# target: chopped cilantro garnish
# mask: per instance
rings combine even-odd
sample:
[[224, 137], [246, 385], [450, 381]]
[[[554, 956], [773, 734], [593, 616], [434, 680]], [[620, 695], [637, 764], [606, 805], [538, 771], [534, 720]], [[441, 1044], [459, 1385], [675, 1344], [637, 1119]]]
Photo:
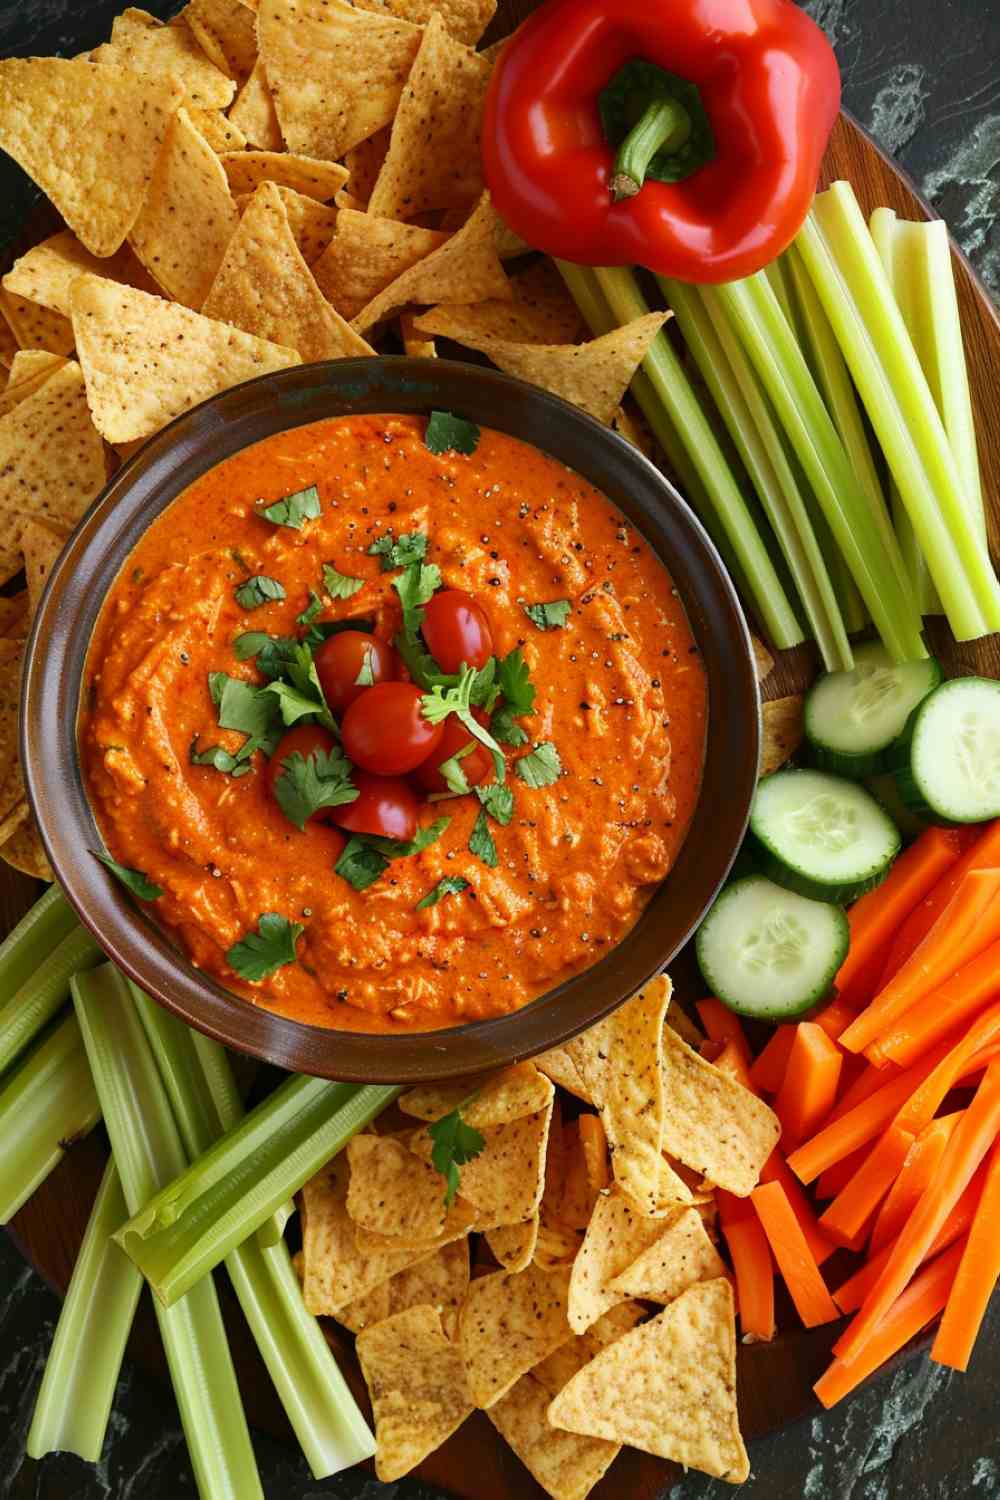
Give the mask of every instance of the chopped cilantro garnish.
[[439, 764], [437, 770], [444, 780], [449, 791], [456, 795], [463, 795], [469, 792], [470, 787], [460, 761], [473, 752], [474, 746], [471, 741], [467, 745]]
[[422, 687], [428, 688], [447, 679], [427, 649], [420, 636], [424, 607], [442, 583], [439, 567], [434, 564], [414, 562], [392, 581], [399, 596], [403, 612], [403, 626], [395, 644], [413, 680]]
[[306, 607], [296, 618], [297, 624], [309, 626], [323, 608], [323, 599], [310, 587], [309, 592], [309, 602]]
[[459, 894], [469, 888], [469, 881], [459, 876], [446, 876], [441, 879], [434, 888], [423, 897], [416, 905], [416, 910], [422, 910], [436, 905], [443, 897], [453, 894]]
[[321, 808], [343, 805], [354, 801], [359, 794], [351, 779], [351, 764], [338, 747], [328, 752], [317, 750], [304, 757], [296, 751], [281, 761], [281, 770], [274, 783], [274, 794], [285, 816], [301, 830], [309, 818]]
[[509, 785], [497, 783], [476, 787], [476, 795], [482, 806], [490, 816], [504, 827], [512, 821], [514, 807], [513, 791]]
[[450, 413], [442, 411], [433, 411], [428, 421], [425, 433], [425, 445], [432, 453], [439, 455], [447, 451], [455, 451], [468, 455], [472, 454], [477, 448], [480, 438], [480, 430], [476, 425]]
[[391, 529], [368, 547], [368, 555], [380, 557], [382, 571], [386, 572], [398, 568], [405, 568], [424, 559], [426, 555], [428, 540], [427, 534], [422, 532], [404, 533], [396, 539]]
[[254, 575], [235, 588], [235, 598], [242, 608], [251, 611], [271, 602], [280, 601], [286, 599], [286, 591], [279, 581], [265, 575]]
[[348, 842], [335, 867], [335, 871], [357, 890], [364, 890], [378, 879], [395, 859], [408, 857], [424, 850], [436, 841], [449, 825], [450, 818], [442, 817], [426, 827], [420, 828], [412, 841], [404, 842], [372, 835], [354, 835]]
[[485, 808], [481, 807], [468, 841], [468, 847], [471, 853], [489, 867], [494, 868], [498, 863], [498, 855], [495, 842], [490, 828]]
[[371, 647], [365, 647], [362, 664], [355, 681], [355, 685], [365, 687], [374, 685], [375, 680], [373, 668], [373, 653]]
[[264, 979], [281, 967], [296, 960], [296, 943], [304, 928], [302, 924], [290, 922], [282, 915], [275, 913], [265, 913], [260, 916], [256, 933], [250, 932], [227, 951], [226, 959], [231, 968], [244, 979], [252, 982]]
[[498, 671], [499, 685], [506, 703], [515, 715], [527, 715], [533, 711], [536, 691], [530, 680], [530, 670], [519, 647], [515, 649], [500, 661]]
[[197, 735], [190, 746], [189, 757], [192, 764], [208, 766], [235, 779], [247, 774], [253, 769], [247, 747], [253, 748], [253, 742], [248, 739], [236, 756], [221, 746], [213, 746], [203, 752], [198, 750], [198, 739]]
[[318, 491], [314, 485], [259, 509], [258, 514], [274, 524], [298, 530], [302, 530], [305, 520], [318, 518], [322, 512]]
[[364, 587], [364, 579], [349, 576], [339, 572], [332, 564], [324, 563], [322, 569], [324, 589], [331, 600], [350, 598]]
[[428, 1134], [433, 1143], [431, 1158], [434, 1167], [446, 1181], [445, 1206], [449, 1207], [453, 1204], [460, 1187], [459, 1167], [466, 1164], [482, 1153], [486, 1144], [484, 1136], [462, 1118], [462, 1107], [471, 1101], [465, 1100], [451, 1112], [427, 1127]]
[[306, 716], [314, 715], [319, 723], [339, 736], [339, 730], [325, 701], [312, 654], [307, 644], [299, 642], [293, 647], [283, 668], [286, 680], [275, 680], [259, 691], [276, 699], [280, 707], [281, 719], [285, 726], [291, 726]]
[[564, 626], [571, 610], [571, 604], [569, 600], [564, 599], [547, 603], [522, 604], [523, 611], [539, 630], [546, 631]]
[[218, 706], [218, 722], [220, 727], [242, 733], [249, 738], [241, 749], [239, 759], [246, 759], [258, 747], [270, 754], [280, 736], [281, 720], [269, 690], [222, 673], [209, 674], [212, 695]]
[[515, 763], [515, 772], [527, 786], [534, 789], [546, 787], [557, 781], [562, 772], [561, 760], [553, 742], [542, 742], [535, 745], [534, 749]]
[[432, 724], [440, 723], [453, 712], [473, 737], [477, 739], [489, 749], [493, 758], [495, 771], [498, 780], [505, 780], [506, 767], [502, 750], [494, 738], [474, 717], [471, 707], [471, 694], [478, 675], [476, 669], [465, 667], [460, 674], [458, 683], [453, 687], [444, 688], [439, 685], [435, 687], [421, 699], [421, 714]]
[[134, 894], [143, 900], [154, 901], [163, 895], [163, 889], [155, 884], [141, 871], [122, 865], [107, 855], [94, 851], [97, 858]]
[[515, 747], [519, 747], [527, 743], [529, 737], [523, 728], [518, 724], [513, 710], [506, 704], [502, 704], [493, 714], [490, 725], [491, 732], [498, 741]]

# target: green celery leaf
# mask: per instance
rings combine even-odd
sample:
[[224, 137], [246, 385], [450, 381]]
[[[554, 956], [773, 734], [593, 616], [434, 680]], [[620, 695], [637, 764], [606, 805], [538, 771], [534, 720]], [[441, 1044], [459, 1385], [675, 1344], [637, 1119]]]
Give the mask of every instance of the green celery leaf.
[[564, 599], [547, 603], [522, 604], [523, 611], [539, 630], [546, 631], [563, 627], [566, 623], [572, 607], [569, 600]]
[[439, 455], [448, 451], [455, 451], [468, 455], [472, 454], [477, 448], [480, 438], [480, 430], [476, 425], [450, 413], [442, 411], [433, 411], [428, 421], [425, 433], [425, 445], [432, 453]]
[[163, 890], [149, 879], [143, 872], [124, 866], [105, 854], [94, 851], [97, 858], [134, 894], [143, 900], [154, 901], [163, 896]]
[[314, 485], [258, 509], [258, 514], [274, 524], [299, 530], [303, 528], [305, 520], [318, 518], [322, 512], [317, 487]]
[[485, 808], [481, 807], [468, 841], [468, 847], [471, 853], [489, 867], [495, 868], [499, 861], [496, 845], [489, 824]]
[[380, 557], [382, 571], [386, 572], [398, 568], [405, 568], [424, 559], [429, 541], [425, 532], [403, 533], [396, 539], [391, 529], [369, 546], [368, 555]]
[[234, 592], [236, 600], [242, 608], [251, 611], [271, 602], [280, 601], [286, 599], [286, 591], [279, 581], [265, 575], [254, 575], [236, 588]]
[[293, 824], [302, 830], [307, 820], [319, 809], [347, 804], [355, 801], [359, 793], [351, 781], [352, 766], [339, 747], [327, 752], [316, 750], [305, 757], [296, 751], [281, 761], [281, 771], [274, 783], [274, 793], [281, 809]]
[[364, 587], [364, 580], [340, 573], [332, 564], [324, 563], [322, 569], [324, 589], [331, 600], [344, 599], [350, 598]]
[[459, 876], [446, 876], [441, 879], [434, 888], [417, 903], [415, 910], [422, 910], [436, 905], [443, 897], [453, 894], [459, 894], [469, 887], [469, 881]]
[[296, 961], [296, 943], [304, 928], [302, 924], [292, 922], [278, 913], [265, 913], [260, 916], [257, 933], [249, 933], [229, 949], [225, 960], [235, 972], [248, 981], [255, 982], [264, 979], [281, 967]]
[[562, 773], [561, 761], [555, 745], [551, 742], [542, 742], [535, 745], [534, 749], [515, 763], [515, 772], [527, 786], [534, 789], [546, 787], [557, 781]]

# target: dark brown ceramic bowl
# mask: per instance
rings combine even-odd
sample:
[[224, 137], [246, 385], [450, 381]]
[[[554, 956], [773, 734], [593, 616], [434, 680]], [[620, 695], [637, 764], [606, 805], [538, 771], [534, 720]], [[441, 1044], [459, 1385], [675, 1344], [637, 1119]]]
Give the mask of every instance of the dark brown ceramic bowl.
[[[22, 749], [29, 797], [53, 868], [75, 910], [119, 967], [180, 1018], [229, 1046], [293, 1071], [347, 1080], [400, 1083], [453, 1076], [508, 1063], [561, 1043], [600, 1019], [665, 966], [689, 937], [725, 878], [744, 833], [757, 772], [759, 729], [758, 693], [749, 636], [733, 587], [702, 526], [671, 486], [634, 448], [574, 407], [527, 384], [492, 371], [456, 362], [371, 358], [294, 368], [237, 387], [182, 416], [152, 440], [113, 480], [73, 535], [51, 575], [28, 646], [23, 688]], [[598, 963], [515, 1014], [438, 1031], [400, 1035], [368, 1035], [307, 1026], [246, 1002], [194, 967], [88, 851], [103, 847], [80, 775], [77, 727], [86, 654], [103, 599], [145, 529], [195, 478], [242, 448], [285, 429], [325, 418], [367, 412], [426, 412], [439, 407], [528, 441], [577, 471], [608, 496], [645, 535], [670, 572], [683, 600], [708, 675], [710, 724], [700, 800], [678, 861], [627, 938]]]

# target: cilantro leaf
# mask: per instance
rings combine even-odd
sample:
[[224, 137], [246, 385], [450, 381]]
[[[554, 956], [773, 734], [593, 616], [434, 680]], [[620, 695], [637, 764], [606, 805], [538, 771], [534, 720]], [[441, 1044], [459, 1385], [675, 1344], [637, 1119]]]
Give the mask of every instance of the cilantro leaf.
[[210, 675], [210, 687], [218, 706], [218, 723], [220, 727], [242, 733], [248, 737], [239, 754], [239, 759], [246, 759], [258, 747], [270, 754], [280, 735], [280, 717], [268, 689], [220, 673]]
[[458, 1168], [479, 1156], [485, 1148], [486, 1142], [483, 1135], [464, 1121], [460, 1106], [426, 1128], [433, 1143], [431, 1158], [434, 1167], [445, 1179], [446, 1186], [445, 1205], [451, 1208], [460, 1187], [460, 1176]]
[[371, 647], [365, 647], [362, 664], [355, 681], [355, 685], [366, 687], [374, 685], [373, 654]]
[[453, 712], [473, 737], [479, 740], [492, 754], [497, 779], [503, 781], [506, 775], [506, 766], [502, 750], [494, 738], [475, 718], [471, 709], [471, 692], [478, 675], [475, 668], [464, 667], [460, 675], [458, 684], [453, 687], [444, 688], [438, 684], [421, 698], [421, 714], [432, 724], [440, 723]]
[[507, 704], [503, 704], [493, 714], [490, 725], [491, 732], [498, 741], [516, 747], [526, 744], [529, 737], [523, 728], [518, 724], [513, 710]]
[[311, 625], [305, 636], [293, 644], [306, 646], [310, 651], [314, 651], [327, 639], [334, 635], [348, 630], [371, 634], [375, 628], [375, 622], [373, 618], [360, 617], [351, 619], [318, 621]]
[[278, 701], [282, 721], [287, 728], [305, 716], [314, 715], [321, 724], [339, 737], [339, 731], [325, 700], [311, 652], [305, 643], [297, 643], [290, 653], [284, 670], [290, 681], [274, 680], [259, 692], [273, 695]]
[[564, 599], [548, 603], [522, 604], [523, 611], [539, 630], [546, 631], [564, 626], [571, 610], [571, 601]]
[[232, 754], [222, 746], [213, 746], [203, 752], [198, 750], [198, 738], [196, 735], [189, 749], [189, 758], [192, 764], [210, 766], [214, 769], [235, 779], [251, 772], [253, 768], [247, 750], [247, 745], [252, 746], [252, 741], [248, 740], [237, 755]]
[[512, 820], [514, 809], [514, 799], [512, 790], [507, 784], [491, 783], [489, 785], [476, 787], [477, 798], [487, 813], [503, 826], [507, 826]]
[[335, 871], [357, 890], [364, 890], [382, 875], [394, 859], [407, 857], [421, 852], [435, 842], [450, 824], [450, 818], [442, 817], [429, 825], [419, 828], [413, 840], [406, 842], [370, 835], [354, 835], [348, 842], [335, 867]]
[[350, 598], [364, 587], [364, 580], [340, 573], [332, 564], [324, 563], [322, 569], [324, 589], [331, 600]]
[[443, 582], [438, 565], [414, 562], [393, 580], [393, 586], [399, 596], [403, 613], [403, 627], [396, 639], [395, 644], [413, 680], [424, 688], [448, 680], [426, 647], [420, 635], [424, 607]]
[[296, 618], [296, 624], [309, 626], [323, 608], [323, 599], [310, 587], [309, 592], [309, 602], [306, 607]]
[[382, 571], [386, 572], [398, 568], [405, 568], [425, 558], [428, 544], [428, 538], [425, 532], [402, 533], [397, 540], [391, 528], [368, 548], [368, 555], [380, 557]]
[[238, 660], [246, 660], [255, 657], [258, 670], [271, 680], [283, 675], [299, 642], [293, 637], [271, 636], [263, 632], [252, 631], [244, 633], [234, 639], [234, 651]]
[[536, 691], [530, 680], [530, 671], [520, 648], [516, 648], [499, 662], [498, 673], [499, 685], [507, 705], [515, 715], [527, 715], [533, 711]]
[[468, 455], [472, 454], [477, 448], [480, 438], [480, 430], [476, 425], [450, 413], [434, 410], [429, 418], [425, 432], [425, 445], [432, 453], [439, 455], [448, 451], [455, 451]]
[[322, 514], [318, 489], [314, 485], [258, 509], [258, 514], [274, 524], [298, 530], [302, 529], [306, 519], [316, 519]]
[[481, 807], [468, 841], [469, 851], [491, 869], [498, 865], [499, 859], [494, 839], [490, 829], [485, 807]]
[[469, 792], [470, 787], [460, 761], [473, 752], [474, 746], [471, 742], [439, 764], [437, 770], [444, 780], [449, 791], [456, 795], [464, 795]]
[[327, 753], [317, 749], [304, 758], [298, 751], [281, 760], [281, 770], [274, 783], [273, 790], [280, 807], [290, 821], [302, 831], [307, 820], [319, 809], [347, 804], [356, 800], [359, 794], [351, 779], [352, 766], [338, 746]]
[[444, 897], [451, 894], [459, 894], [469, 887], [469, 881], [459, 876], [446, 876], [439, 880], [436, 886], [417, 903], [415, 910], [422, 910], [434, 906]]
[[256, 933], [249, 933], [229, 949], [225, 960], [237, 974], [251, 982], [262, 980], [283, 966], [296, 961], [296, 943], [304, 928], [302, 924], [292, 922], [278, 913], [265, 913], [260, 916]]
[[557, 781], [562, 773], [561, 759], [553, 742], [542, 742], [535, 745], [534, 749], [515, 763], [515, 772], [527, 786], [534, 789], [546, 787]]
[[227, 674], [223, 672], [209, 672], [208, 677], [208, 686], [213, 703], [218, 707], [221, 701], [226, 683], [230, 680]]
[[251, 611], [271, 602], [280, 601], [286, 599], [286, 591], [279, 581], [265, 575], [254, 575], [234, 589], [235, 598], [242, 608]]
[[163, 895], [163, 889], [154, 883], [142, 872], [119, 863], [109, 856], [94, 850], [95, 855], [118, 879], [123, 885], [142, 900], [155, 901]]

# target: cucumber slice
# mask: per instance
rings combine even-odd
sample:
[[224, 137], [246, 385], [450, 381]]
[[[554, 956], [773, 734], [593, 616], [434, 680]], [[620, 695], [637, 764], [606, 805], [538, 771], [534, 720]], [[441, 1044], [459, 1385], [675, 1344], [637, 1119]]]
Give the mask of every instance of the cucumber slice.
[[974, 823], [1000, 816], [1000, 681], [969, 676], [944, 683], [916, 709], [905, 732], [892, 751], [896, 780], [902, 800], [915, 812], [935, 822]]
[[823, 675], [817, 680], [805, 699], [804, 727], [812, 761], [818, 768], [860, 780], [885, 768], [887, 750], [902, 733], [914, 708], [936, 688], [943, 678], [940, 665], [934, 658], [897, 665], [881, 643], [873, 642], [856, 646], [854, 670]]
[[703, 978], [712, 993], [738, 1014], [776, 1023], [792, 1020], [807, 1012], [827, 995], [849, 949], [849, 925], [841, 907], [806, 899], [761, 876], [751, 876], [730, 884], [718, 899], [696, 935], [696, 954]]
[[868, 789], [897, 826], [905, 844], [910, 844], [926, 830], [935, 819], [929, 819], [917, 813], [902, 800], [895, 775], [887, 772], [868, 780], [866, 784]]
[[880, 883], [902, 846], [899, 830], [873, 797], [856, 783], [820, 771], [792, 769], [776, 773], [759, 783], [749, 824], [763, 872], [783, 887], [815, 900], [846, 904]]

